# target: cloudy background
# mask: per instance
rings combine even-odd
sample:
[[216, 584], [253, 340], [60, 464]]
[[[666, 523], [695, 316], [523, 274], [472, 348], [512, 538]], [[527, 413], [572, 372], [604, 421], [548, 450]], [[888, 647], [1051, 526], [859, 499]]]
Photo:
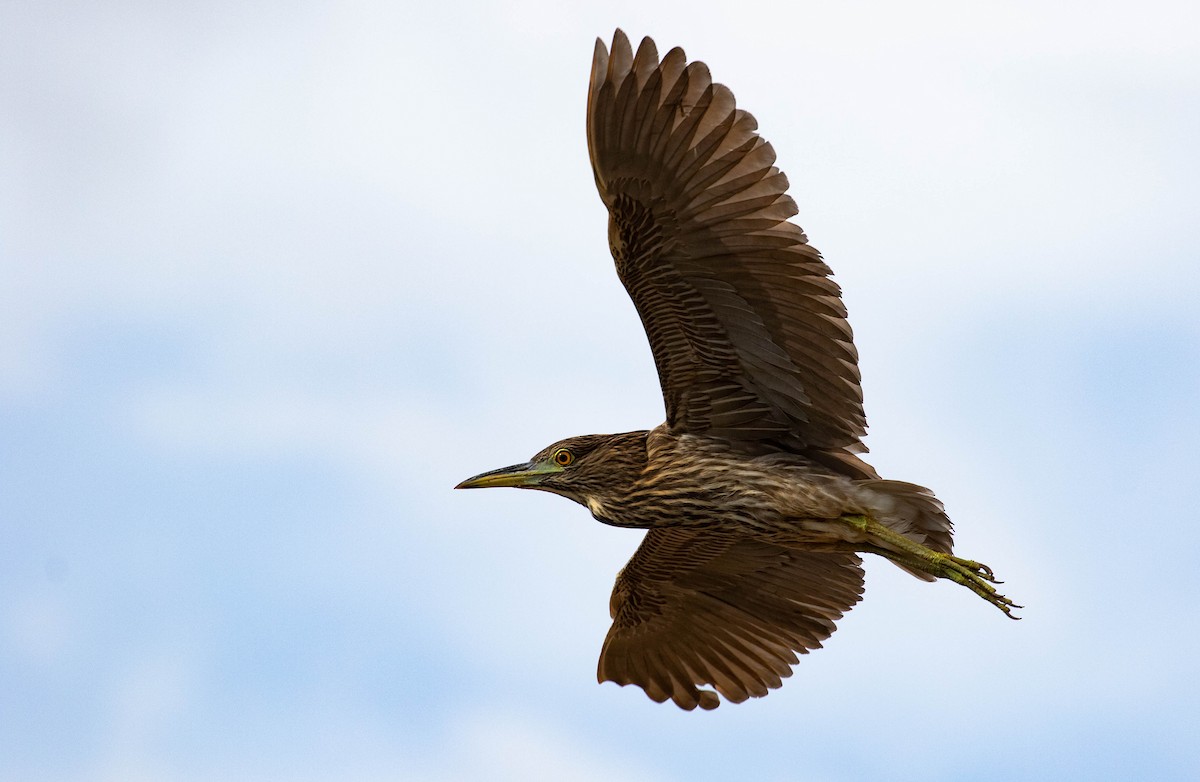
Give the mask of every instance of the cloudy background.
[[[1200, 15], [1194, 2], [669, 3], [605, 2], [577, 11], [560, 2], [0, 3], [0, 778], [18, 780], [383, 780], [984, 779], [1195, 779], [1200, 773], [1195, 582], [1200, 424], [1200, 185]], [[526, 457], [560, 436], [651, 427], [663, 418], [651, 359], [634, 312], [612, 271], [584, 144], [585, 89], [593, 42], [619, 26], [706, 61], [776, 146], [806, 229], [843, 284], [862, 357], [873, 461], [883, 474], [934, 486], [958, 523], [959, 552], [992, 563], [1026, 616], [1014, 624], [960, 587], [919, 583], [885, 562], [869, 562], [867, 598], [771, 698], [691, 715], [593, 678], [612, 578], [639, 540], [555, 497], [523, 492], [451, 492], [462, 477]]]

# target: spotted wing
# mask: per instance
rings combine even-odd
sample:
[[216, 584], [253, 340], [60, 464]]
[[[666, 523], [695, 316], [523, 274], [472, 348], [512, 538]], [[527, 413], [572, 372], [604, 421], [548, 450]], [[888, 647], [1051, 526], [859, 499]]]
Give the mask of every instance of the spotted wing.
[[592, 68], [587, 121], [589, 147], [597, 188], [610, 213], [609, 240], [618, 273], [645, 324], [664, 395], [668, 425], [673, 432], [705, 433], [732, 441], [753, 442], [792, 451], [861, 452], [865, 428], [856, 352], [838, 287], [829, 277], [830, 271], [799, 227], [787, 220], [797, 212], [771, 146], [757, 135], [755, 118], [737, 107], [731, 91], [713, 82], [704, 62], [687, 63], [684, 51], [675, 47], [660, 62], [653, 40], [644, 38], [635, 57], [624, 33], [617, 29], [610, 54], [598, 39]]
[[614, 621], [603, 645], [598, 668], [598, 680], [638, 685], [657, 703], [671, 699], [684, 710], [717, 708], [718, 694], [698, 687], [709, 685], [732, 703], [765, 695], [790, 674], [797, 655], [818, 647], [835, 629], [835, 622], [861, 598], [863, 578], [860, 557], [850, 552], [804, 552], [709, 531], [697, 532], [676, 528], [651, 529], [636, 552], [617, 578], [609, 607]]

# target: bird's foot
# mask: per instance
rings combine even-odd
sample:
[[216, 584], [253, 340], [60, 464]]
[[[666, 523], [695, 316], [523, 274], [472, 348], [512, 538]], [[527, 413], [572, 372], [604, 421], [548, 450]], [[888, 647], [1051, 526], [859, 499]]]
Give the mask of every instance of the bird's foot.
[[978, 562], [936, 552], [931, 552], [934, 558], [927, 572], [939, 577], [948, 579], [965, 586], [1002, 611], [1011, 619], [1021, 619], [1012, 612], [1023, 607], [998, 592], [993, 585], [1003, 583], [995, 579], [992, 568]]
[[880, 554], [908, 568], [927, 573], [938, 578], [946, 578], [966, 587], [1005, 613], [1009, 618], [1019, 619], [1012, 610], [1023, 608], [997, 591], [994, 585], [1003, 583], [996, 579], [993, 570], [983, 563], [935, 551], [863, 515], [842, 516], [843, 521], [862, 533], [871, 544], [865, 550]]

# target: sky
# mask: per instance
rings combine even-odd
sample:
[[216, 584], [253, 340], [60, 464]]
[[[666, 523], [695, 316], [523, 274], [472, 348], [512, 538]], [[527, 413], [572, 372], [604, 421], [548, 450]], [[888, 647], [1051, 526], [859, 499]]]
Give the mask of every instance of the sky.
[[[925, 780], [1194, 779], [1200, 776], [1200, 615], [1194, 606], [1200, 426], [1200, 151], [1200, 6], [1190, 2], [607, 2], [584, 9], [546, 0], [488, 3], [301, 2], [92, 3], [0, 3], [0, 778], [18, 780], [639, 780]], [[532, 491], [452, 492], [459, 479], [523, 459], [563, 436], [654, 427], [664, 415], [650, 352], [606, 250], [606, 216], [589, 172], [583, 123], [592, 44], [618, 27], [706, 61], [774, 144], [806, 230], [842, 284], [862, 361], [872, 463], [886, 476], [934, 487], [957, 524], [957, 552], [993, 565], [1025, 616], [1013, 623], [959, 586], [918, 582], [884, 561], [867, 562], [867, 596], [769, 698], [690, 714], [594, 678], [612, 580], [641, 535], [596, 524], [582, 507]]]

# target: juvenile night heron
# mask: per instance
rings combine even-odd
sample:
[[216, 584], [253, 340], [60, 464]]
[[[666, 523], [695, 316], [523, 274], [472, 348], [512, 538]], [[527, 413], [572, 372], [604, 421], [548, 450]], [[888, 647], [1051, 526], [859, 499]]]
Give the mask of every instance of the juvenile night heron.
[[674, 48], [660, 60], [653, 40], [644, 38], [635, 56], [623, 31], [615, 31], [611, 53], [597, 40], [588, 91], [587, 136], [595, 182], [609, 213], [608, 239], [617, 270], [646, 328], [664, 396], [667, 421], [653, 430], [569, 438], [545, 448], [528, 462], [470, 477], [456, 488], [512, 486], [552, 492], [580, 503], [604, 524], [648, 530], [638, 550], [617, 577], [610, 604], [613, 622], [600, 655], [598, 680], [639, 685], [654, 701], [672, 700], [683, 709], [715, 709], [721, 697], [734, 702], [765, 695], [791, 673], [797, 654], [819, 647], [864, 591], [860, 552], [881, 555], [924, 581], [946, 578], [967, 587], [1011, 617], [1016, 605], [996, 591], [990, 568], [952, 555], [952, 526], [939, 500], [925, 487], [881, 478], [859, 455], [866, 428], [856, 351], [839, 291], [820, 255], [790, 219], [797, 211], [770, 145], [757, 135], [754, 117], [737, 107], [729, 89], [712, 81], [707, 67]]

